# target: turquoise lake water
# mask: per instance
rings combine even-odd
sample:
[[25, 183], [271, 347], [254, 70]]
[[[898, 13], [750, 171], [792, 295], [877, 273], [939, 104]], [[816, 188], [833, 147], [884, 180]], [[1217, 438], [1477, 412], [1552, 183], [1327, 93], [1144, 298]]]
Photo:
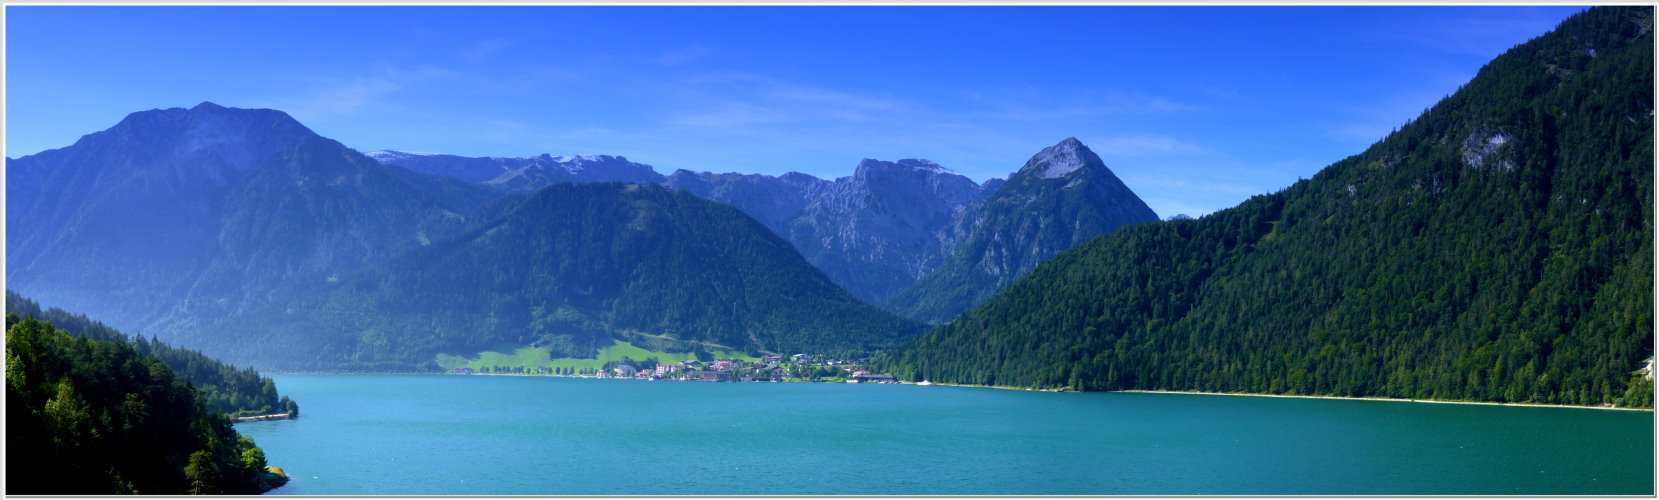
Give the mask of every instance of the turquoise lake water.
[[910, 385], [696, 383], [530, 377], [418, 375], [278, 375], [277, 387], [300, 403], [302, 419], [239, 424], [293, 480], [273, 494], [790, 495], [856, 494], [1033, 495], [1257, 494], [1279, 495], [1515, 494], [1654, 494], [1654, 414], [1649, 412], [1165, 394], [1053, 393]]

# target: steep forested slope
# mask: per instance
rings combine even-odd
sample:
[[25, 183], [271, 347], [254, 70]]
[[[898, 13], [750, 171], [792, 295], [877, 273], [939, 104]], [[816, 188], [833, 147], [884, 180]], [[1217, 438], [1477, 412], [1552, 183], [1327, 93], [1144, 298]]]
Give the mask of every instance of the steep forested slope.
[[1374, 146], [1278, 193], [1258, 197], [1201, 219], [1130, 226], [1056, 257], [982, 306], [918, 339], [884, 361], [903, 378], [1007, 386], [1228, 391], [1651, 406], [1652, 382], [1631, 375], [1653, 352], [1653, 9], [1649, 7], [1593, 8], [1490, 62], [1470, 83]]
[[8, 313], [6, 341], [6, 494], [106, 495], [119, 494], [246, 494], [263, 492], [282, 479], [267, 473], [264, 455], [251, 440], [237, 434], [224, 414], [210, 410], [190, 383], [153, 356], [140, 353], [131, 344], [73, 337], [45, 322]]

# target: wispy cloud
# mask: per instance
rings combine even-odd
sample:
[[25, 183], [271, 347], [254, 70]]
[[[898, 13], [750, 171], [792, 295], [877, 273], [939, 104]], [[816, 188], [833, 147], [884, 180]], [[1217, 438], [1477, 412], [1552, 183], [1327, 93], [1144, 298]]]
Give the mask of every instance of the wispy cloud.
[[506, 39], [500, 38], [491, 38], [477, 43], [460, 52], [459, 56], [462, 61], [470, 63], [475, 63], [481, 61], [502, 50], [512, 47], [515, 43]]
[[1144, 135], [1134, 136], [1114, 136], [1099, 138], [1085, 139], [1085, 144], [1099, 154], [1111, 156], [1136, 156], [1150, 154], [1163, 154], [1172, 153], [1195, 154], [1206, 152], [1201, 147], [1172, 137]]
[[1249, 184], [1220, 181], [1198, 178], [1188, 175], [1175, 175], [1139, 173], [1135, 174], [1122, 175], [1125, 182], [1136, 186], [1136, 190], [1147, 189], [1185, 191], [1200, 191], [1238, 196], [1249, 196], [1268, 192], [1268, 188]]
[[[1412, 92], [1395, 92], [1376, 102], [1369, 102], [1362, 105], [1347, 103], [1330, 106], [1330, 110], [1336, 118], [1326, 129], [1326, 135], [1331, 138], [1348, 142], [1358, 146], [1370, 145], [1383, 138], [1394, 130], [1419, 116], [1432, 105], [1445, 97], [1442, 91], [1425, 91]], [[1461, 82], [1453, 78], [1447, 78], [1443, 88], [1451, 89]]]
[[692, 44], [687, 46], [672, 49], [664, 51], [659, 58], [659, 62], [666, 65], [681, 65], [707, 56], [712, 53], [711, 49], [701, 44]]
[[1398, 40], [1453, 54], [1490, 58], [1514, 45], [1524, 42], [1547, 31], [1560, 22], [1560, 13], [1552, 8], [1514, 8], [1489, 11], [1488, 15], [1448, 17], [1418, 24], [1409, 29], [1393, 30], [1371, 34], [1377, 38]]
[[728, 99], [705, 101], [706, 107], [670, 113], [663, 122], [672, 126], [696, 128], [711, 131], [735, 132], [748, 130], [752, 126], [782, 123], [800, 119], [800, 116], [785, 112], [777, 103], [754, 103]]
[[660, 90], [676, 97], [662, 117], [663, 123], [676, 127], [694, 127], [706, 132], [734, 134], [777, 132], [773, 129], [762, 130], [753, 127], [766, 125], [791, 124], [818, 128], [851, 122], [867, 122], [881, 119], [881, 114], [901, 109], [906, 103], [884, 96], [794, 83], [760, 75], [740, 73], [699, 74]]
[[314, 89], [308, 99], [295, 106], [289, 106], [290, 112], [301, 119], [307, 119], [330, 114], [338, 114], [354, 112], [384, 96], [403, 88], [400, 84], [384, 77], [357, 77], [344, 82], [327, 85]]
[[971, 101], [980, 103], [983, 107], [982, 116], [994, 118], [1016, 120], [1045, 120], [1068, 119], [1134, 114], [1173, 113], [1195, 111], [1198, 107], [1166, 98], [1137, 92], [1109, 89], [1073, 89], [1029, 87], [1015, 90], [989, 91], [969, 91], [962, 94]]
[[1204, 84], [1197, 84], [1192, 87], [1193, 92], [1200, 95], [1206, 96], [1211, 98], [1227, 100], [1237, 99], [1243, 96], [1243, 93], [1236, 89]]
[[341, 78], [313, 77], [297, 79], [306, 91], [301, 97], [276, 105], [281, 109], [285, 109], [302, 120], [329, 115], [349, 114], [384, 102], [389, 96], [402, 90], [410, 85], [421, 81], [456, 76], [456, 72], [430, 65], [423, 65], [407, 68], [388, 65], [380, 65], [368, 74]]

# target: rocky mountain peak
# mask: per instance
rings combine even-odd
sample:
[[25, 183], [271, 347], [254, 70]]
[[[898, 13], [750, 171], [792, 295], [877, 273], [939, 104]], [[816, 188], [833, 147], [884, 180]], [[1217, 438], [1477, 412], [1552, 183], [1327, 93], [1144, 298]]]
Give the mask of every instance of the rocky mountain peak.
[[1105, 166], [1100, 158], [1074, 137], [1070, 137], [1053, 146], [1044, 149], [1035, 155], [1020, 169], [1019, 174], [1035, 175], [1045, 179], [1061, 178], [1090, 165]]

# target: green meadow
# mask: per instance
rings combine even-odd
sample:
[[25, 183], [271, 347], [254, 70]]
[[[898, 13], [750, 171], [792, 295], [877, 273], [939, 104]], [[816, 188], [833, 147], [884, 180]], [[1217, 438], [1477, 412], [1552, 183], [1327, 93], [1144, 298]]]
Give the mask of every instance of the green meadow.
[[[481, 369], [485, 367], [522, 367], [528, 369], [540, 367], [571, 368], [579, 372], [583, 370], [599, 370], [606, 362], [621, 361], [624, 357], [634, 360], [643, 360], [653, 357], [664, 363], [672, 363], [697, 358], [692, 352], [676, 352], [654, 351], [635, 346], [629, 342], [619, 340], [608, 346], [598, 350], [596, 358], [552, 358], [546, 347], [517, 347], [510, 352], [484, 351], [471, 358], [440, 353], [436, 358], [437, 364], [446, 371], [461, 368]], [[756, 361], [759, 359], [739, 352], [725, 351], [709, 351], [715, 359], [737, 359], [747, 361]]]

